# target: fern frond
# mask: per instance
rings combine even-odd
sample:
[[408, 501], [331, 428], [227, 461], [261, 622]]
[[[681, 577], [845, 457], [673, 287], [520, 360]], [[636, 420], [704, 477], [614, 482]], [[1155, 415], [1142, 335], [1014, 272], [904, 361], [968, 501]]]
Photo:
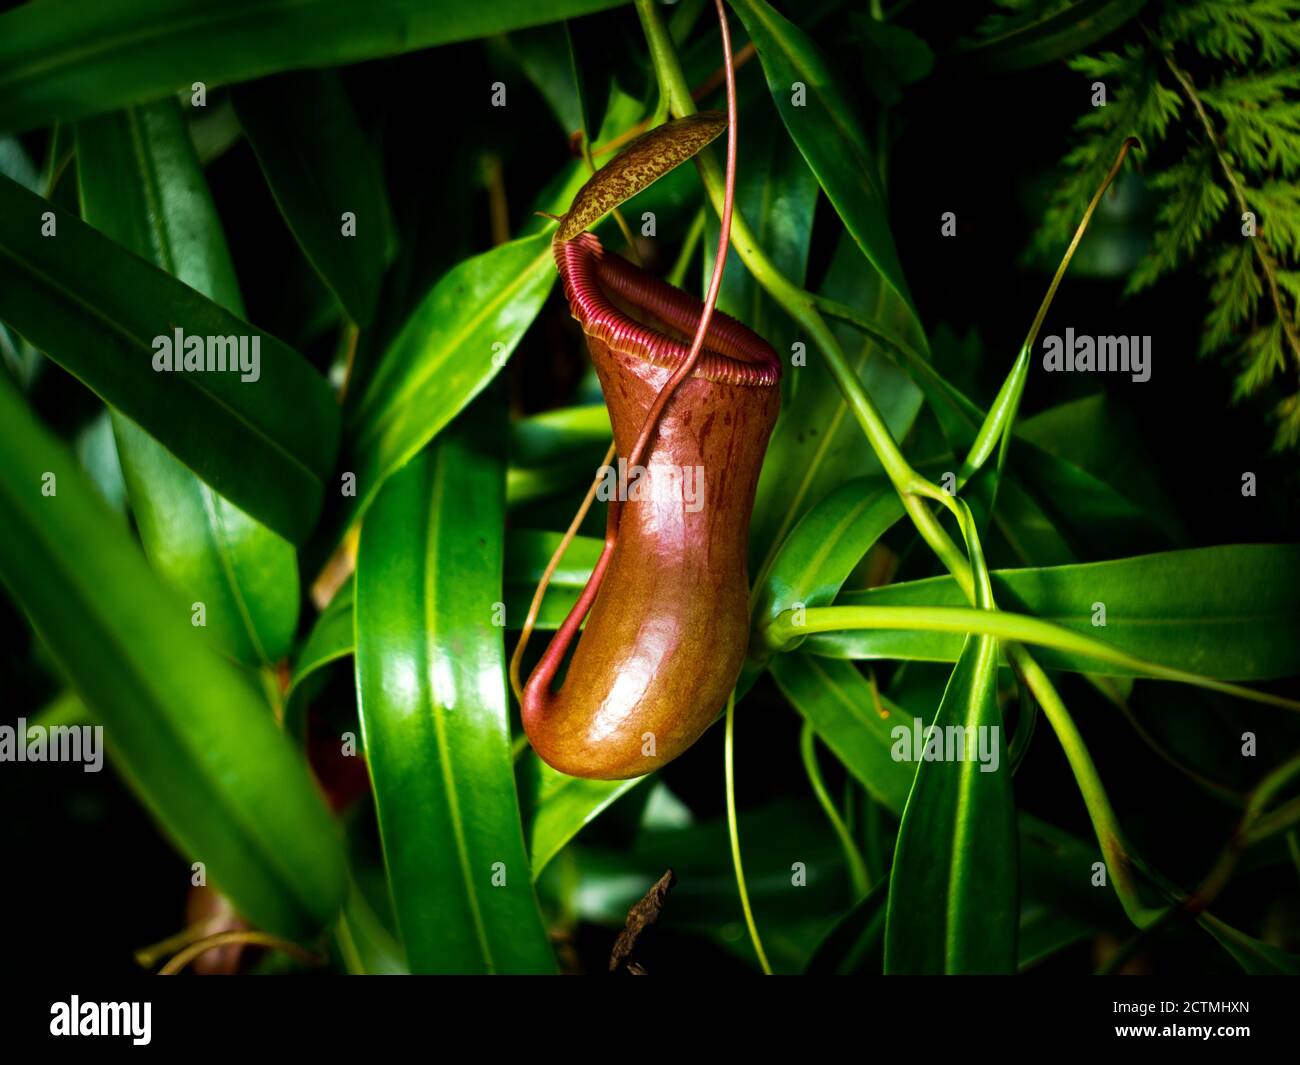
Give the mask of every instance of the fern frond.
[[1226, 247], [1212, 262], [1209, 272], [1214, 279], [1210, 291], [1211, 305], [1201, 343], [1200, 354], [1206, 355], [1219, 350], [1236, 340], [1243, 326], [1254, 320], [1263, 290], [1263, 283], [1257, 271], [1254, 251], [1244, 239]]
[[1273, 446], [1278, 451], [1289, 450], [1300, 447], [1300, 393], [1295, 393], [1281, 400], [1274, 409], [1274, 415], [1278, 424]]
[[1093, 135], [1078, 142], [1062, 161], [1067, 175], [1061, 187], [1056, 191], [1034, 243], [1041, 252], [1052, 253], [1071, 238], [1079, 213], [1111, 165], [1125, 138], [1136, 134], [1148, 147], [1162, 140], [1183, 104], [1179, 95], [1160, 82], [1160, 60], [1137, 45], [1129, 45], [1123, 53], [1106, 52], [1096, 56], [1081, 56], [1071, 60], [1069, 66], [1091, 81], [1100, 81], [1106, 85], [1108, 104], [1088, 110], [1075, 123], [1076, 132]]
[[[1076, 141], [1063, 159], [1066, 175], [1047, 211], [1033, 245], [1041, 256], [1062, 244], [1124, 136], [1138, 134], [1147, 149], [1146, 185], [1159, 199], [1151, 245], [1128, 279], [1125, 294], [1136, 293], [1183, 264], [1200, 264], [1210, 281], [1210, 301], [1200, 342], [1201, 355], [1231, 351], [1240, 362], [1234, 388], [1239, 399], [1278, 385], [1284, 375], [1294, 382], [1277, 408], [1279, 443], [1300, 444], [1300, 403], [1293, 384], [1300, 371], [1300, 182], [1300, 0], [1162, 0], [1154, 24], [1158, 29], [1130, 28], [1135, 40], [1115, 50], [1077, 57], [1068, 64], [1077, 74], [1106, 84], [1109, 104], [1084, 114], [1075, 122]], [[1182, 60], [1190, 51], [1200, 54], [1195, 78]], [[1244, 224], [1247, 211], [1255, 216], [1254, 230]]]
[[1246, 187], [1245, 193], [1249, 206], [1259, 214], [1259, 235], [1267, 244], [1274, 255], [1285, 260], [1300, 260], [1300, 186], [1287, 182], [1270, 181], [1257, 188]]
[[1290, 308], [1293, 318], [1300, 309], [1300, 270], [1282, 270], [1277, 272], [1276, 276], [1279, 286], [1287, 295], [1292, 303]]
[[1258, 76], [1227, 79], [1200, 92], [1200, 99], [1223, 120], [1223, 139], [1230, 152], [1244, 168], [1290, 175], [1300, 170], [1300, 99], [1293, 98], [1300, 90], [1300, 67]]
[[1126, 291], [1132, 294], [1148, 286], [1191, 256], [1228, 205], [1228, 193], [1215, 180], [1217, 161], [1211, 148], [1204, 148], [1153, 177], [1149, 184], [1164, 199], [1156, 213], [1157, 229], [1152, 247], [1130, 276]]
[[1195, 3], [1169, 4], [1160, 21], [1160, 34], [1164, 39], [1189, 42], [1201, 55], [1215, 59], [1225, 59], [1244, 65], [1257, 58], [1270, 65], [1281, 63], [1300, 53], [1300, 0], [1199, 0]]
[[1245, 361], [1245, 366], [1235, 381], [1235, 398], [1242, 399], [1256, 394], [1272, 383], [1276, 375], [1285, 368], [1286, 360], [1282, 342], [1283, 338], [1280, 321], [1275, 320], [1249, 333], [1239, 349]]

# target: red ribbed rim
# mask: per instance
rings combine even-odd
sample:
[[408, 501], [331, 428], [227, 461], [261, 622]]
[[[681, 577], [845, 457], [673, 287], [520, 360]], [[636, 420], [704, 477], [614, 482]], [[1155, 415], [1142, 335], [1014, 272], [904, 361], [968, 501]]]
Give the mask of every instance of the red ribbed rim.
[[[587, 335], [599, 339], [621, 354], [642, 358], [672, 371], [686, 361], [690, 347], [658, 330], [635, 321], [612, 303], [605, 292], [610, 292], [635, 307], [641, 308], [689, 337], [695, 334], [703, 308], [702, 302], [611, 253], [607, 253], [593, 233], [585, 233], [571, 241], [555, 243], [554, 254], [572, 312]], [[780, 362], [771, 346], [754, 332], [722, 312], [714, 312], [701, 354], [691, 376], [721, 383], [751, 387], [771, 387], [780, 380]]]

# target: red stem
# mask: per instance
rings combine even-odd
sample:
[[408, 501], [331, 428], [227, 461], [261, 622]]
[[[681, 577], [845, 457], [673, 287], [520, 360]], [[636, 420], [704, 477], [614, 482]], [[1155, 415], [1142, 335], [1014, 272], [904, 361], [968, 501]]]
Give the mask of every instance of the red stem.
[[721, 30], [726, 78], [728, 116], [727, 153], [723, 210], [720, 219], [720, 232], [714, 267], [700, 319], [688, 357], [661, 390], [647, 416], [640, 435], [627, 459], [628, 469], [638, 466], [658, 422], [659, 416], [679, 384], [692, 372], [701, 352], [719, 293], [728, 251], [734, 199], [737, 141], [737, 107], [731, 41], [723, 0], [714, 0]]

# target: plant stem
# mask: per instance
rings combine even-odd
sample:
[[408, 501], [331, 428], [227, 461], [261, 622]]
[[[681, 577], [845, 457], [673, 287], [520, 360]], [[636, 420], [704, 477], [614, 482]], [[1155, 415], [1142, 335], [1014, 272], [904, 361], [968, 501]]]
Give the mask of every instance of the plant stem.
[[1073, 719], [1046, 674], [1034, 659], [1017, 644], [1005, 646], [1007, 656], [1026, 679], [1060, 742], [1083, 798], [1113, 886], [1128, 917], [1140, 929], [1159, 919], [1161, 909], [1147, 906], [1142, 902], [1127, 844], [1093, 761]]
[[1184, 683], [1265, 704], [1300, 712], [1299, 701], [1144, 660], [1105, 643], [1038, 617], [986, 608], [906, 606], [831, 606], [807, 608], [801, 625], [794, 622], [795, 610], [786, 610], [769, 625], [770, 640], [777, 649], [802, 635], [849, 630], [923, 631], [989, 635], [1004, 641], [1029, 643], [1092, 658], [1140, 676]]
[[[537, 585], [517, 643], [509, 664], [509, 678], [512, 690], [522, 706], [523, 699], [523, 687], [520, 675], [520, 668], [526, 648], [536, 624], [536, 619], [551, 579], [582, 524], [595, 498], [600, 485], [603, 481], [606, 468], [610, 466], [615, 454], [615, 444], [611, 442], [575, 515], [552, 555]], [[518, 759], [522, 752], [526, 737], [522, 733], [515, 741], [514, 759]]]
[[1112, 955], [1097, 971], [1096, 975], [1115, 975], [1145, 947], [1153, 941], [1162, 929], [1166, 927], [1178, 912], [1177, 907], [1167, 907], [1138, 932], [1116, 950]]
[[669, 284], [679, 288], [684, 287], [685, 276], [703, 235], [705, 226], [705, 213], [703, 207], [694, 216], [687, 231], [678, 257], [667, 278]]
[[733, 690], [728, 700], [725, 718], [725, 745], [724, 754], [728, 829], [732, 856], [739, 894], [748, 931], [760, 965], [765, 975], [772, 975], [773, 971], [770, 965], [755, 923], [746, 884], [741, 856], [736, 811], [734, 769], [734, 736], [735, 694]]
[[193, 944], [168, 961], [159, 971], [160, 976], [176, 975], [197, 957], [210, 950], [227, 945], [244, 944], [278, 950], [305, 963], [320, 966], [329, 959], [313, 953], [290, 941], [260, 931], [246, 930], [221, 932], [207, 937]]
[[865, 896], [869, 888], [869, 878], [864, 860], [848, 828], [829, 796], [817, 760], [815, 744], [815, 733], [811, 725], [805, 720], [801, 729], [800, 742], [801, 757], [813, 791], [840, 843], [849, 869], [855, 901]]
[[1195, 915], [1206, 909], [1225, 886], [1241, 855], [1247, 848], [1295, 824], [1300, 818], [1300, 802], [1293, 800], [1267, 815], [1263, 812], [1269, 801], [1300, 775], [1300, 755], [1296, 755], [1271, 771], [1257, 784], [1248, 797], [1246, 809], [1215, 864], [1192, 895], [1182, 901], [1184, 909]]

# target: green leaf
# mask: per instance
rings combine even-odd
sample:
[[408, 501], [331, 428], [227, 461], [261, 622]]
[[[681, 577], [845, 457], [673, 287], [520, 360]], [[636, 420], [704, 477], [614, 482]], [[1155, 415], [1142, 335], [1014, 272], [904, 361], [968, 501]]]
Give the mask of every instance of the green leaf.
[[[1021, 560], [1037, 565], [1066, 563], [1078, 557], [1057, 527], [1058, 523], [1083, 545], [1120, 543], [1132, 551], [1179, 541], [1179, 529], [1156, 510], [1155, 517], [1144, 509], [1140, 493], [1135, 500], [1088, 471], [1027, 439], [1016, 428], [1007, 452], [1006, 470], [1002, 471], [1003, 450], [998, 450], [998, 463], [985, 468], [964, 487], [963, 494], [983, 516], [991, 509], [996, 487], [998, 507], [991, 517]], [[939, 422], [948, 445], [955, 455], [963, 455], [972, 447], [987, 417], [983, 411], [919, 355], [907, 359], [888, 351], [890, 358], [920, 390]], [[996, 442], [1002, 432], [993, 421], [988, 439]], [[1019, 387], [1023, 388], [1027, 366], [1020, 366]], [[1003, 428], [1012, 408], [1001, 406]]]
[[[152, 565], [192, 602], [205, 603], [207, 631], [234, 657], [249, 665], [274, 663], [288, 651], [298, 616], [298, 572], [294, 547], [214, 491], [123, 413], [111, 412], [118, 450], [141, 542]], [[100, 231], [240, 316], [244, 311], [225, 239], [177, 103], [167, 100], [77, 124], [76, 141], [83, 218]]]
[[[386, 191], [376, 161], [337, 72], [311, 71], [280, 76], [237, 87], [231, 94], [235, 110], [282, 215], [308, 258], [354, 322], [367, 327], [373, 318], [383, 276], [396, 248]], [[351, 232], [346, 234], [345, 216], [350, 216]]]
[[1102, 858], [1095, 837], [1086, 841], [1023, 812], [1019, 814], [1018, 854], [1021, 871], [1022, 894], [1018, 941], [1019, 966], [1022, 971], [1097, 930], [1125, 931], [1132, 928], [1114, 892], [1097, 890], [1086, 873]]
[[1017, 439], [1011, 450], [1007, 466], [998, 483], [998, 509], [993, 519], [1023, 560], [1038, 565], [1076, 561], [1079, 556], [1133, 553], [1149, 548], [1173, 546], [1174, 539], [1160, 528], [1150, 511], [1090, 473]]
[[[915, 764], [892, 759], [893, 726], [911, 723], [913, 714], [881, 695], [877, 711], [870, 685], [851, 663], [815, 659], [799, 652], [775, 657], [769, 668], [780, 689], [870, 795], [896, 817], [902, 814], [915, 773]], [[1020, 962], [1026, 965], [1078, 937], [1085, 929], [1124, 922], [1112, 895], [1104, 896], [1110, 907], [1098, 913], [1099, 896], [1078, 873], [1097, 858], [1096, 851], [1058, 829], [1023, 814], [1019, 816], [1019, 850], [1023, 857], [1022, 878], [1025, 903], [1019, 920], [1028, 937], [1021, 943]], [[815, 955], [820, 967], [846, 966], [853, 957], [860, 968], [880, 972], [878, 959], [872, 969], [871, 956], [880, 957], [879, 930], [870, 926], [874, 904], [865, 900], [841, 922]]]
[[[1065, 513], [1068, 498], [1074, 526], [1088, 526], [1112, 542], [1119, 523], [1106, 521], [1104, 530], [1095, 527], [1109, 513], [1122, 520], [1158, 530], [1171, 541], [1167, 546], [1182, 546], [1188, 536], [1149, 455], [1145, 452], [1133, 413], [1101, 392], [1054, 406], [1017, 423], [1017, 437], [1035, 446], [1031, 449], [1014, 449], [1010, 460], [1018, 475], [1060, 514]], [[1108, 500], [1094, 485], [1112, 490]], [[1053, 464], [1042, 460], [1044, 453], [1059, 461]]]
[[623, 0], [554, 0], [543, 6], [532, 0], [496, 0], [492, 3], [472, 4], [402, 0], [357, 4], [336, 0], [267, 0], [252, 4], [232, 4], [222, 0], [150, 0], [145, 4], [116, 0], [38, 0], [0, 15], [0, 130], [22, 130], [156, 99], [202, 80], [209, 88], [293, 69], [342, 65], [480, 37], [616, 7]]
[[1116, 30], [1136, 16], [1146, 4], [1146, 0], [1079, 0], [1062, 10], [1055, 10], [1050, 15], [1030, 19], [1008, 20], [1008, 25], [993, 36], [960, 44], [945, 55], [945, 62], [959, 62], [964, 69], [1001, 72], [1023, 70], [1075, 55]]
[[73, 442], [74, 452], [82, 468], [113, 510], [125, 517], [127, 510], [127, 490], [123, 475], [118, 446], [115, 440], [112, 412], [105, 408], [79, 430]]
[[903, 505], [885, 477], [865, 477], [846, 482], [824, 498], [806, 514], [781, 545], [762, 585], [755, 589], [753, 615], [757, 629], [800, 602], [808, 607], [831, 604], [847, 578], [882, 534], [904, 515]]
[[409, 975], [400, 946], [370, 907], [359, 888], [353, 883], [335, 929], [335, 943], [348, 975]]
[[528, 843], [533, 881], [538, 878], [549, 863], [579, 832], [619, 798], [648, 778], [642, 777], [613, 781], [593, 780], [569, 776], [554, 769], [545, 763], [530, 749], [522, 757], [516, 771], [525, 833]]
[[[1153, 554], [1107, 562], [1036, 569], [995, 571], [991, 576], [996, 600], [1002, 609], [1050, 621], [1150, 662], [1225, 680], [1265, 680], [1300, 674], [1300, 545], [1232, 545]], [[879, 658], [956, 661], [965, 638], [958, 634], [870, 631], [812, 635], [803, 646], [810, 653], [840, 658]], [[965, 606], [967, 602], [952, 578], [942, 577], [841, 594], [836, 606]], [[1044, 647], [1035, 654], [1047, 668], [1136, 676], [1122, 667]], [[1105, 604], [1105, 627], [1093, 623], [1099, 604]]]
[[[571, 777], [550, 768], [528, 749], [516, 764], [516, 777], [525, 835], [534, 881], [574, 836], [612, 803], [646, 778], [618, 781], [597, 781]], [[301, 697], [307, 681], [321, 669], [354, 653], [353, 586], [351, 582], [339, 590], [316, 622], [298, 658], [286, 702], [286, 728], [295, 732], [301, 725]], [[527, 611], [535, 584], [561, 534], [520, 529], [509, 534], [505, 545], [507, 631], [517, 629]], [[556, 572], [536, 624], [537, 631], [557, 629], [588, 579], [603, 542], [582, 536], [573, 542], [565, 563]], [[568, 561], [576, 553], [588, 559], [571, 570]]]
[[291, 682], [291, 693], [311, 674], [332, 662], [352, 654], [355, 648], [353, 612], [354, 608], [354, 584], [350, 581], [337, 592], [317, 619], [296, 661]]
[[878, 20], [864, 13], [854, 12], [850, 17], [862, 55], [861, 61], [863, 77], [881, 102], [890, 106], [902, 101], [902, 87], [920, 81], [930, 74], [934, 65], [934, 54], [926, 42], [916, 34], [902, 26]]
[[492, 619], [502, 588], [505, 463], [500, 451], [506, 424], [494, 406], [480, 404], [451, 432], [393, 477], [376, 499], [362, 529], [356, 576], [357, 671], [360, 713], [394, 908], [411, 970], [418, 973], [550, 972], [555, 966], [530, 879], [511, 759], [503, 632]]
[[550, 234], [543, 233], [505, 244], [463, 262], [444, 275], [425, 297], [388, 350], [349, 421], [351, 459], [346, 468], [356, 474], [358, 496], [363, 510], [388, 476], [414, 456], [458, 414], [500, 370], [540, 310], [555, 280], [556, 272], [550, 249]]
[[557, 121], [561, 130], [566, 136], [594, 128], [597, 123], [589, 116], [585, 95], [585, 83], [578, 69], [572, 36], [566, 23], [552, 23], [532, 29], [513, 33], [491, 41], [492, 47], [498, 49], [506, 61], [519, 67], [546, 101]]
[[[506, 631], [519, 631], [526, 615], [537, 584], [563, 534], [549, 531], [521, 529], [507, 531], [505, 550], [505, 602]], [[355, 647], [353, 618], [354, 584], [350, 582], [339, 590], [317, 619], [296, 660], [288, 695], [290, 707], [305, 682], [319, 670], [340, 659], [352, 655]], [[572, 541], [563, 561], [553, 574], [535, 624], [536, 631], [556, 630], [568, 614], [588, 580], [602, 549], [603, 540], [578, 536]]]
[[992, 492], [997, 489], [996, 505], [991, 516], [993, 525], [1013, 551], [1016, 559], [1028, 565], [1043, 566], [1073, 564], [1078, 558], [1059, 530], [1054, 517], [1049, 515], [1037, 499], [1011, 476], [992, 467], [979, 472], [962, 490], [961, 495], [979, 514], [987, 514], [993, 503]]
[[[296, 542], [312, 527], [337, 447], [340, 415], [328, 385], [300, 355], [171, 276], [116, 244], [76, 217], [0, 177], [0, 316], [114, 407], [136, 422], [221, 494], [285, 537]], [[153, 369], [156, 337], [173, 338], [177, 328], [188, 338], [239, 337], [261, 346], [257, 380], [242, 381], [242, 372], [158, 372]], [[56, 236], [42, 236], [45, 213], [52, 214]]]
[[1253, 975], [1300, 975], [1300, 956], [1287, 952], [1256, 939], [1244, 933], [1207, 913], [1203, 913], [1196, 920], [1237, 962], [1246, 974]]
[[0, 174], [17, 182], [36, 194], [41, 191], [41, 177], [37, 169], [26, 152], [20, 139], [10, 136], [2, 136], [0, 140]]
[[[927, 758], [913, 748], [910, 759], [920, 762], [900, 827], [890, 879], [884, 949], [885, 973], [1013, 973], [1017, 962], [1017, 897], [1016, 824], [1010, 768], [997, 700], [997, 641], [990, 637], [970, 636], [950, 679], [932, 726], [935, 736], [951, 744], [955, 734], [966, 745], [962, 759], [930, 761], [929, 731], [925, 731]], [[977, 736], [991, 737], [997, 761], [987, 762], [973, 750]], [[953, 759], [952, 749], [945, 747], [943, 753]]]
[[[796, 285], [804, 284], [818, 192], [818, 181], [777, 121], [761, 113], [754, 121], [746, 121], [745, 135], [738, 142], [735, 206], [774, 265]], [[795, 327], [752, 276], [734, 248], [730, 248], [716, 309], [735, 317], [769, 341], [779, 354], [787, 353], [795, 337]], [[705, 212], [701, 292], [706, 291], [713, 268], [720, 227], [715, 212]]]
[[34, 418], [7, 380], [0, 379], [0, 502], [6, 514], [5, 536], [0, 538], [0, 576], [102, 726], [114, 763], [187, 859], [205, 863], [211, 881], [252, 923], [281, 935], [306, 939], [333, 918], [344, 895], [344, 866], [337, 832], [303, 764], [277, 725], [252, 675], [213, 651], [191, 625], [189, 606], [161, 584], [125, 531], [78, 472], [70, 455]]
[[[301, 734], [303, 698], [310, 689], [309, 681], [322, 669], [354, 654], [354, 585], [352, 581], [341, 587], [315, 622], [298, 655], [285, 701], [285, 727], [292, 735]], [[505, 552], [505, 610], [507, 632], [519, 632], [530, 605], [537, 584], [562, 533], [524, 529], [507, 532]], [[575, 537], [562, 563], [553, 574], [534, 626], [537, 632], [557, 630], [565, 619], [588, 581], [604, 542], [592, 537]], [[525, 789], [525, 774], [520, 770], [520, 786], [524, 807], [537, 798], [538, 788]]]
[[[1124, 927], [1125, 921], [1112, 893], [1097, 893], [1077, 871], [1090, 868], [1100, 853], [1081, 841], [1027, 814], [1018, 816], [1022, 893], [1018, 940], [1018, 967], [1022, 972], [1103, 927]], [[804, 972], [808, 974], [877, 975], [883, 971], [883, 942], [887, 881], [883, 881], [843, 916], [818, 947]]]
[[[852, 415], [820, 352], [814, 345], [804, 344], [804, 364], [789, 366], [789, 389], [760, 474], [750, 534], [750, 553], [756, 564], [770, 558], [800, 518], [821, 499], [845, 481], [880, 469], [878, 460]], [[841, 236], [823, 287], [826, 295], [865, 309], [873, 321], [924, 348], [925, 336], [901, 300], [861, 258], [849, 238]], [[896, 439], [905, 437], [921, 408], [921, 392], [888, 359], [882, 359], [878, 345], [845, 327], [835, 327], [854, 368]], [[767, 565], [758, 565], [758, 577], [761, 584]]]
[[354, 615], [354, 582], [350, 581], [338, 590], [325, 609], [316, 620], [295, 662], [288, 692], [285, 697], [284, 722], [286, 731], [301, 740], [303, 736], [302, 700], [308, 680], [331, 663], [353, 655], [355, 648]]
[[602, 403], [554, 409], [512, 422], [510, 429], [510, 448], [511, 462], [507, 482], [507, 501], [512, 506], [548, 496], [566, 489], [589, 485], [611, 439], [611, 429], [607, 407]]
[[[758, 52], [772, 96], [786, 126], [858, 246], [909, 311], [913, 306], [887, 220], [885, 201], [878, 183], [878, 169], [847, 99], [841, 93], [832, 74], [809, 37], [762, 0], [738, 0], [734, 5]], [[793, 102], [797, 84], [803, 86], [807, 98], [801, 106]]]
[[804, 970], [804, 975], [851, 975], [881, 972], [883, 965], [882, 951], [885, 922], [888, 881], [882, 880], [846, 914], [836, 924], [819, 944]]
[[768, 668], [787, 701], [811, 724], [817, 735], [874, 798], [897, 816], [902, 813], [915, 773], [915, 765], [894, 760], [890, 754], [892, 728], [899, 724], [910, 724], [911, 716], [881, 695], [877, 711], [871, 686], [852, 663], [814, 658], [799, 651], [774, 657]]

